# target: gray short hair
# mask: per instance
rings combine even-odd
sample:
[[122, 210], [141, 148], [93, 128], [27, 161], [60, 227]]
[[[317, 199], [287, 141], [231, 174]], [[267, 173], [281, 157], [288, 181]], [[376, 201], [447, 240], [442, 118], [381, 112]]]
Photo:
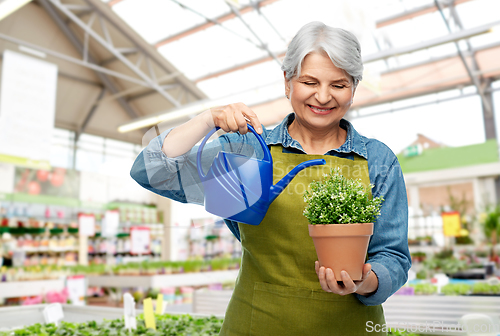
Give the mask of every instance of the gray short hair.
[[328, 55], [335, 66], [346, 71], [353, 79], [355, 88], [361, 79], [362, 81], [363, 65], [361, 57], [361, 48], [357, 39], [353, 33], [340, 28], [336, 28], [328, 26], [321, 22], [315, 21], [307, 24], [300, 29], [289, 44], [281, 69], [285, 72], [287, 80], [291, 80], [295, 76], [300, 75], [302, 62], [307, 55], [313, 52], [319, 52], [323, 51]]

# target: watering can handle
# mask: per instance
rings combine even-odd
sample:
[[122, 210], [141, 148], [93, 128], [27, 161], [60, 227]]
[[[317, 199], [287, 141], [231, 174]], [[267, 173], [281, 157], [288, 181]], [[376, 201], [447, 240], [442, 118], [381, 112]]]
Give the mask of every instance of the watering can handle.
[[[209, 132], [205, 137], [200, 145], [198, 149], [197, 156], [197, 169], [201, 180], [204, 180], [206, 176], [203, 172], [201, 161], [201, 154], [204, 147], [209, 138], [218, 130], [221, 128], [217, 127]], [[267, 161], [272, 163], [272, 157], [269, 149], [263, 139], [255, 130], [251, 125], [247, 124], [248, 129], [255, 134], [258, 140], [262, 147], [264, 154], [263, 160]]]

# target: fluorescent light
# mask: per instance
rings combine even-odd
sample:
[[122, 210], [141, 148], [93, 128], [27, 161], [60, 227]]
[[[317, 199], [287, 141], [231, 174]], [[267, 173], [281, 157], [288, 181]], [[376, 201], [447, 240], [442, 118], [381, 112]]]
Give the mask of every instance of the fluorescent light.
[[492, 33], [499, 33], [500, 31], [500, 25], [496, 25], [494, 26], [490, 29], [491, 34]]
[[[278, 85], [283, 85], [283, 80], [274, 82], [261, 86], [212, 100], [204, 100], [195, 102], [185, 106], [160, 113], [155, 115], [139, 118], [118, 127], [118, 132], [123, 133], [142, 128], [156, 125], [162, 122], [176, 120], [196, 115], [212, 107], [221, 106], [241, 101], [245, 102], [249, 101], [249, 96], [254, 96], [263, 95], [261, 101], [268, 101], [270, 98], [265, 95], [265, 89], [271, 87]], [[260, 103], [259, 101], [254, 101], [250, 104], [253, 105]]]
[[197, 114], [206, 110], [213, 107], [227, 104], [227, 99], [220, 99], [218, 100], [206, 100], [187, 105], [175, 110], [170, 112], [166, 112], [153, 116], [149, 116], [142, 118], [136, 120], [118, 127], [118, 131], [122, 133], [128, 132], [134, 130], [145, 127], [152, 126], [158, 124], [162, 122], [170, 121]]
[[18, 9], [26, 4], [32, 0], [4, 0], [4, 1], [0, 3], [0, 20], [1, 20], [9, 15]]

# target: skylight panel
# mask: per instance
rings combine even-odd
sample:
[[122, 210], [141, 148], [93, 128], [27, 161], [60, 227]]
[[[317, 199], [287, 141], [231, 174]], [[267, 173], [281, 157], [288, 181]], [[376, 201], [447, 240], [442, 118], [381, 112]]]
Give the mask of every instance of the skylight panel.
[[499, 45], [500, 43], [500, 24], [498, 27], [494, 27], [492, 31], [486, 34], [475, 36], [469, 39], [470, 43], [473, 48], [477, 48], [483, 46], [493, 44]]
[[227, 69], [239, 64], [267, 55], [267, 52], [261, 50], [244, 40], [230, 33], [218, 26], [214, 26], [198, 33], [190, 35], [180, 40], [164, 45], [158, 49], [160, 53], [189, 78], [193, 80], [215, 72]]
[[230, 9], [226, 3], [222, 0], [211, 1], [189, 0], [178, 0], [180, 3], [184, 4], [188, 7], [193, 9], [200, 13], [209, 18], [214, 19], [225, 14], [230, 13]]
[[446, 44], [440, 45], [430, 48], [427, 49], [430, 57], [433, 58], [438, 58], [446, 56], [453, 55], [457, 54], [457, 49], [455, 43], [451, 42]]
[[188, 10], [182, 8], [172, 1], [156, 0], [127, 0], [119, 3], [111, 8], [136, 31], [149, 43], [154, 43], [166, 37], [174, 35], [189, 28], [205, 22], [203, 18]]
[[[236, 71], [214, 78], [209, 79], [198, 83], [198, 87], [206, 93], [209, 97], [213, 99], [235, 94], [244, 91], [250, 91], [256, 88], [267, 86], [276, 83], [281, 83], [282, 91], [283, 89], [282, 95], [284, 95], [283, 73], [282, 73], [279, 65], [274, 61], [269, 61], [257, 65]], [[273, 98], [281, 97], [279, 95]]]
[[500, 1], [496, 0], [476, 0], [474, 1], [470, 1], [456, 6], [456, 9], [465, 30], [466, 29], [471, 28], [482, 25], [489, 22], [494, 22], [500, 20]]

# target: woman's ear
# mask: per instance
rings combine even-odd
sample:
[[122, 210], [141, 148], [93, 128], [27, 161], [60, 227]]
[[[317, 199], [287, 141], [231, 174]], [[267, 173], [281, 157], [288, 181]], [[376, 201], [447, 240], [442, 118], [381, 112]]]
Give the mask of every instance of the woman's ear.
[[286, 72], [284, 72], [285, 88], [285, 95], [287, 98], [288, 100], [290, 93], [290, 82], [286, 77]]

